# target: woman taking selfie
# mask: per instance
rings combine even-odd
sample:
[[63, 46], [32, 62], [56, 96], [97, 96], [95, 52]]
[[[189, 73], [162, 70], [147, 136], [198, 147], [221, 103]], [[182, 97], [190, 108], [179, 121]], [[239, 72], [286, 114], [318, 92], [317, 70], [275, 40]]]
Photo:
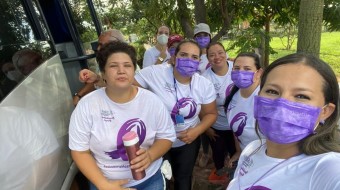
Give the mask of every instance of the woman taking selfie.
[[249, 144], [243, 151], [240, 157], [234, 178], [226, 189], [231, 190], [271, 189], [280, 190], [292, 189], [325, 190], [340, 189], [340, 149], [337, 139], [339, 138], [336, 124], [339, 118], [338, 104], [339, 100], [339, 89], [335, 74], [328, 64], [313, 56], [302, 54], [293, 54], [281, 58], [270, 64], [264, 72], [261, 81], [259, 96], [255, 96], [254, 115], [258, 123], [258, 129], [265, 136], [265, 140], [256, 140]]

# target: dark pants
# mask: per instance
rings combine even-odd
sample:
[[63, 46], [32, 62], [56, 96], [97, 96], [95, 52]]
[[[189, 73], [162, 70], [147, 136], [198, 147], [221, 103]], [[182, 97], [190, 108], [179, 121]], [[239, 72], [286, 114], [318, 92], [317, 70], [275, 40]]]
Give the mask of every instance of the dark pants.
[[200, 135], [202, 148], [203, 149], [203, 153], [207, 155], [209, 152], [209, 137], [204, 133], [203, 133]]
[[192, 175], [197, 156], [199, 151], [200, 145], [201, 142], [199, 137], [197, 137], [191, 144], [187, 144], [183, 146], [175, 148], [171, 148], [165, 155], [164, 158], [168, 160], [170, 162], [174, 179], [174, 189], [177, 190], [191, 190], [192, 180]]
[[212, 150], [212, 155], [216, 170], [218, 170], [224, 167], [224, 163], [226, 156], [230, 155], [230, 158], [236, 151], [234, 138], [232, 130], [219, 130], [212, 128], [210, 129], [213, 129], [218, 136], [217, 138], [216, 136], [216, 141], [209, 139]]

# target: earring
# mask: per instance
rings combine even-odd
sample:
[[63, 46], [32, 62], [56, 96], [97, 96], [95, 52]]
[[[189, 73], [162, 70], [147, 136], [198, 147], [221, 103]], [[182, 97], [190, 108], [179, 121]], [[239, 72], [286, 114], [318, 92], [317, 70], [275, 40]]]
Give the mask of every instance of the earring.
[[325, 120], [320, 120], [319, 123], [320, 125], [324, 125], [325, 124]]

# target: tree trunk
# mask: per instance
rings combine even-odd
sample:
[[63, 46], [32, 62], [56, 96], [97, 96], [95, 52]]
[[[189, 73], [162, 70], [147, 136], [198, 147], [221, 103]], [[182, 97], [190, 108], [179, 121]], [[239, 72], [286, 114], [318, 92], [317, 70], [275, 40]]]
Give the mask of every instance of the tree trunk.
[[320, 45], [322, 28], [323, 14], [323, 10], [324, 0], [301, 0], [299, 14], [298, 29], [298, 33], [297, 52], [302, 52], [311, 54], [315, 56], [319, 57], [320, 49]]
[[222, 19], [223, 23], [222, 27], [212, 39], [212, 42], [216, 42], [218, 40], [224, 35], [227, 33], [230, 28], [231, 24], [231, 21], [234, 15], [234, 13], [229, 11], [227, 7], [227, 0], [220, 0], [220, 4], [222, 16]]
[[206, 16], [206, 12], [205, 1], [203, 0], [194, 0], [194, 11], [196, 24], [203, 23], [207, 23]]
[[270, 47], [270, 22], [271, 18], [270, 20], [269, 16], [265, 24], [265, 32], [264, 41], [265, 39], [264, 44], [264, 52], [263, 63], [263, 67], [266, 68], [269, 64]]
[[192, 38], [193, 36], [193, 32], [191, 20], [189, 13], [190, 12], [187, 6], [186, 1], [187, 0], [177, 0], [178, 8], [178, 15], [179, 21], [184, 33], [184, 37], [188, 38]]

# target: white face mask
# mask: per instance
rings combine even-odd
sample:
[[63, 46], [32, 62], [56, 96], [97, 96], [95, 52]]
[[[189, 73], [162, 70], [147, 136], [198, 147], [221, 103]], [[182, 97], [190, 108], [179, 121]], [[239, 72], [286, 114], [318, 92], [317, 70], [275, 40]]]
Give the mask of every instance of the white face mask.
[[162, 35], [158, 35], [157, 38], [157, 42], [162, 45], [166, 45], [168, 41], [168, 36], [164, 34], [160, 34]]
[[11, 70], [13, 71], [8, 71], [6, 75], [10, 80], [18, 82], [22, 80], [24, 77], [20, 72], [16, 70]]

